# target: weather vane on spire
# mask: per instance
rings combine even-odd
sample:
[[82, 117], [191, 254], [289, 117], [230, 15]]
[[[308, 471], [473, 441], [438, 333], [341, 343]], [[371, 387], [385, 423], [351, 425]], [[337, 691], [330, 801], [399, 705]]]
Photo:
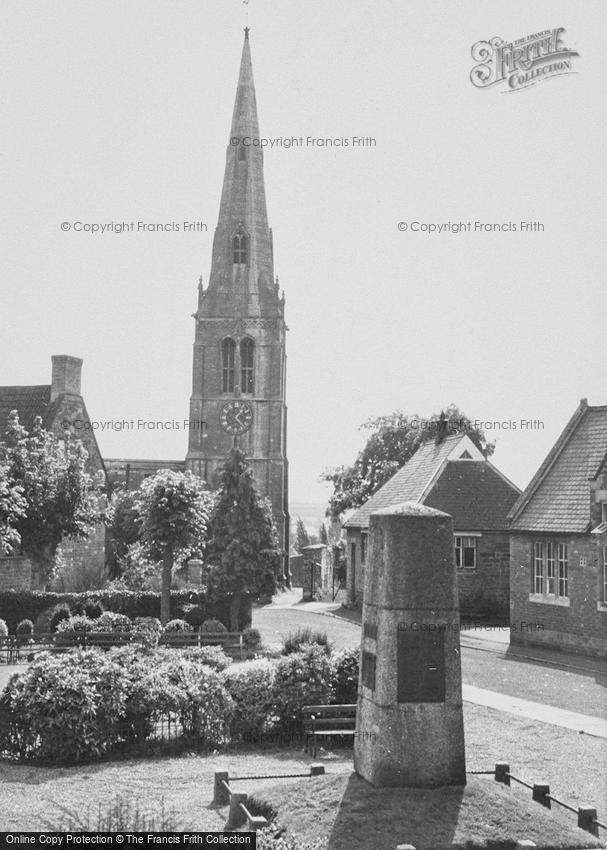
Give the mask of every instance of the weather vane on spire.
[[248, 40], [249, 34], [250, 29], [248, 25], [249, 21], [249, 14], [248, 16], [249, 8], [249, 0], [242, 0], [242, 3], [245, 8], [245, 26], [244, 30], [245, 34], [245, 39]]

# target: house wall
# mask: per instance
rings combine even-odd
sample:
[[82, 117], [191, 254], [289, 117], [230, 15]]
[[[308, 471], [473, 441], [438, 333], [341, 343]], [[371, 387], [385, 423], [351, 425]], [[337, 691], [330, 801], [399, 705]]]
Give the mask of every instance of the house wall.
[[[600, 536], [584, 535], [553, 535], [518, 533], [512, 532], [510, 544], [510, 575], [511, 597], [510, 605], [511, 643], [526, 646], [545, 646], [600, 657], [607, 657], [607, 606], [599, 604], [599, 592], [602, 568], [601, 544], [606, 541]], [[533, 590], [533, 543], [537, 540], [551, 540], [568, 544], [569, 605], [533, 600], [529, 598]]]
[[12, 556], [8, 557], [0, 557], [0, 592], [8, 590], [29, 590], [31, 587], [32, 571], [31, 564], [28, 558], [24, 556]]
[[460, 612], [464, 614], [508, 618], [509, 612], [510, 581], [509, 576], [509, 532], [484, 532], [477, 539], [477, 566], [475, 570], [457, 569], [457, 578]]
[[[477, 568], [473, 570], [457, 570], [457, 578], [460, 608], [462, 613], [473, 615], [485, 615], [507, 618], [509, 613], [509, 532], [484, 532], [477, 540]], [[363, 531], [359, 528], [347, 528], [347, 604], [362, 604], [363, 598], [365, 564], [361, 564], [361, 538]], [[355, 562], [352, 561], [352, 543], [355, 547]]]

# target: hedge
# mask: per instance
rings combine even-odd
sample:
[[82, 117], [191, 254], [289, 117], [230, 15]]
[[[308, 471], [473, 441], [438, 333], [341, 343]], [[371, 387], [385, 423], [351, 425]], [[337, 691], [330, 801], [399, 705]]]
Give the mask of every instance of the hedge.
[[[136, 617], [160, 617], [160, 593], [136, 591], [128, 592], [119, 592], [99, 590], [80, 593], [57, 593], [41, 591], [10, 590], [0, 592], [0, 619], [5, 620], [10, 634], [14, 634], [18, 623], [25, 618], [35, 622], [42, 613], [61, 604], [67, 605], [73, 613], [83, 613], [87, 605], [98, 602], [104, 610], [127, 615], [132, 619]], [[204, 593], [183, 590], [171, 592], [171, 618], [182, 618], [185, 610], [193, 603], [200, 605], [204, 612], [204, 619], [215, 618], [228, 627], [230, 622], [230, 598], [221, 601], [211, 602], [205, 599]], [[243, 630], [251, 624], [252, 600], [248, 600], [248, 605], [242, 606], [239, 629]]]

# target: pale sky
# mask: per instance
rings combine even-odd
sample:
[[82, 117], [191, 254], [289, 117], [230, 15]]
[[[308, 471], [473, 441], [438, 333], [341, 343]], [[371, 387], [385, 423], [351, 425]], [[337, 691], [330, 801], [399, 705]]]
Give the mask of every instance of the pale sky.
[[[2, 7], [2, 273], [0, 385], [50, 383], [50, 355], [62, 353], [83, 357], [83, 394], [92, 420], [187, 420], [198, 276], [207, 282], [247, 8], [261, 132], [265, 138], [347, 138], [350, 146], [265, 148], [265, 178], [276, 270], [286, 294], [290, 487], [293, 501], [322, 501], [327, 491], [317, 480], [324, 467], [352, 462], [365, 437], [357, 428], [366, 419], [396, 410], [427, 415], [454, 401], [474, 420], [514, 420], [518, 429], [486, 431], [497, 442], [494, 463], [520, 487], [526, 484], [584, 395], [591, 404], [607, 404], [603, 367], [606, 186], [605, 120], [607, 6], [600, 2], [466, 2], [410, 0], [271, 2], [267, 0], [60, 0], [4, 0]], [[564, 26], [563, 43], [579, 53], [573, 72], [512, 93], [502, 85], [478, 90], [470, 82], [472, 44], [498, 35], [507, 41]], [[102, 455], [183, 459], [188, 442], [185, 430], [98, 432]], [[544, 232], [469, 232], [432, 234], [398, 230], [398, 222], [542, 222]], [[181, 232], [75, 233], [74, 223], [180, 222]], [[183, 221], [203, 221], [209, 231], [183, 233]], [[377, 145], [352, 147], [352, 136], [373, 137]], [[520, 419], [543, 421], [544, 428], [521, 430]]]

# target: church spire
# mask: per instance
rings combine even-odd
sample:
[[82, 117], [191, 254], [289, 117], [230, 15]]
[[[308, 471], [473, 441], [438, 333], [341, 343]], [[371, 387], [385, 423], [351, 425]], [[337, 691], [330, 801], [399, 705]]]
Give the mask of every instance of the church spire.
[[281, 315], [281, 307], [275, 295], [273, 280], [272, 236], [268, 225], [263, 170], [263, 155], [261, 147], [248, 27], [246, 28], [226, 158], [226, 162], [217, 228], [215, 232], [209, 285], [205, 299], [205, 313], [209, 310], [216, 316], [238, 313], [243, 316]]

